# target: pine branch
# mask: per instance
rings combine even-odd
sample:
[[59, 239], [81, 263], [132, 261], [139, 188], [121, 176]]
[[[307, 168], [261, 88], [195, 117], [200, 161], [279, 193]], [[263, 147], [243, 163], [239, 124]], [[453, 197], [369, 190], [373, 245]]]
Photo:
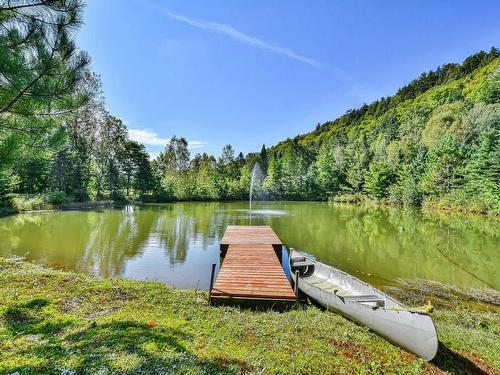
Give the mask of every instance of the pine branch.
[[0, 11], [13, 11], [19, 9], [28, 8], [32, 7], [45, 6], [49, 3], [50, 3], [50, 0], [41, 0], [40, 2], [36, 3], [29, 3], [18, 5], [11, 5], [10, 6], [11, 2], [10, 0], [7, 2], [7, 6], [0, 6]]

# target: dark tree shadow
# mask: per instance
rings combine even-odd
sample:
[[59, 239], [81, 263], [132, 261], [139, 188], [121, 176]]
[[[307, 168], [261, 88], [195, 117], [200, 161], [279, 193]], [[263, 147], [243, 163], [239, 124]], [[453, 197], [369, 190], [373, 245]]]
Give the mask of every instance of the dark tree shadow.
[[159, 327], [154, 329], [149, 325], [131, 321], [117, 321], [115, 322], [100, 324], [92, 324], [87, 328], [81, 331], [66, 337], [66, 340], [73, 343], [72, 347], [77, 350], [82, 349], [88, 350], [90, 348], [111, 348], [114, 350], [124, 352], [131, 352], [141, 355], [148, 355], [148, 352], [142, 348], [142, 344], [148, 343], [157, 345], [159, 347], [167, 347], [177, 352], [185, 352], [186, 348], [179, 341], [186, 340], [191, 336], [177, 329]]
[[439, 346], [437, 354], [435, 358], [430, 362], [442, 370], [448, 372], [452, 374], [489, 374], [481, 368], [477, 366], [474, 362], [456, 352], [449, 349], [446, 345], [439, 341]]
[[28, 324], [38, 319], [35, 314], [36, 314], [47, 305], [48, 305], [48, 301], [44, 299], [35, 299], [24, 304], [15, 305], [8, 308], [4, 314], [4, 320], [10, 328], [14, 328], [17, 324]]
[[7, 328], [12, 332], [22, 335], [30, 334], [42, 336], [49, 336], [57, 334], [63, 331], [68, 326], [72, 324], [68, 321], [58, 321], [56, 324], [47, 320], [48, 316], [43, 309], [50, 304], [47, 299], [34, 299], [23, 304], [18, 304], [11, 306], [3, 313], [3, 320]]
[[44, 339], [17, 353], [22, 356], [33, 358], [36, 365], [17, 366], [7, 369], [7, 373], [42, 374], [61, 373], [61, 366], [64, 367], [70, 357], [78, 364], [67, 368], [77, 374], [86, 374], [99, 372], [104, 368], [111, 372], [123, 372], [115, 365], [116, 358], [132, 358], [137, 361], [135, 367], [127, 369], [126, 373], [135, 374], [181, 373], [188, 372], [212, 374], [235, 374], [250, 370], [245, 362], [218, 357], [209, 359], [201, 358], [189, 350], [183, 342], [190, 342], [191, 335], [180, 329], [140, 323], [130, 320], [118, 320], [101, 324], [91, 323], [80, 331], [64, 334], [65, 325], [58, 327], [48, 320], [51, 316], [43, 313], [43, 308], [49, 304], [46, 300], [34, 300], [24, 304], [9, 308], [4, 316], [7, 326], [18, 335], [35, 335]]

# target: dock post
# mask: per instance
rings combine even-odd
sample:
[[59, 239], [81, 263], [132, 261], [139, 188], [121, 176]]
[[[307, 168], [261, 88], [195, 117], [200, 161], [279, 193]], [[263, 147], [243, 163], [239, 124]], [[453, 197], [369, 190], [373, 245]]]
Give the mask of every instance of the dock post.
[[298, 289], [299, 281], [299, 274], [300, 274], [299, 270], [296, 270], [295, 273], [295, 279], [294, 292], [296, 296], [297, 302], [299, 298], [299, 287]]
[[214, 281], [214, 277], [216, 265], [215, 263], [212, 263], [211, 272], [210, 283], [209, 287], [208, 300], [209, 304], [211, 304], [211, 294], [213, 286]]

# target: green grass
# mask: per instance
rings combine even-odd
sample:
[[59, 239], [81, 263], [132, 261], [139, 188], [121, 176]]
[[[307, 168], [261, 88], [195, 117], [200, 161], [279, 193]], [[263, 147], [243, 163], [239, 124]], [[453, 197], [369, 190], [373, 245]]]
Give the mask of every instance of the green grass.
[[286, 312], [258, 311], [233, 307], [212, 307], [208, 305], [206, 292], [173, 289], [160, 283], [98, 278], [78, 274], [55, 271], [20, 261], [0, 259], [0, 373], [40, 374], [99, 373], [155, 373], [219, 374], [262, 373], [298, 374], [367, 373], [397, 373], [406, 374], [483, 371], [493, 373], [500, 371], [500, 319], [496, 308], [480, 305], [476, 308], [451, 301], [436, 309], [434, 316], [442, 345], [436, 359], [430, 364], [390, 344], [375, 334], [337, 315], [312, 306], [301, 306]]

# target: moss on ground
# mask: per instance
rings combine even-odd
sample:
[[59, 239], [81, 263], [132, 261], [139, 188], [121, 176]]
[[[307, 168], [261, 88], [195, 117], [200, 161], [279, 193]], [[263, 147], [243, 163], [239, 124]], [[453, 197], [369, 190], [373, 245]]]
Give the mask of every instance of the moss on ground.
[[438, 329], [441, 346], [436, 359], [427, 363], [411, 354], [390, 344], [375, 334], [337, 315], [312, 306], [302, 306], [286, 312], [260, 311], [230, 307], [212, 307], [208, 305], [206, 292], [173, 289], [160, 283], [98, 278], [52, 270], [20, 261], [0, 259], [0, 373], [40, 374], [119, 373], [175, 373], [198, 374], [284, 373], [288, 374], [377, 373], [470, 373], [475, 372], [496, 373], [500, 371], [500, 318], [496, 309], [485, 305], [471, 306], [450, 302], [437, 309], [433, 315]]

